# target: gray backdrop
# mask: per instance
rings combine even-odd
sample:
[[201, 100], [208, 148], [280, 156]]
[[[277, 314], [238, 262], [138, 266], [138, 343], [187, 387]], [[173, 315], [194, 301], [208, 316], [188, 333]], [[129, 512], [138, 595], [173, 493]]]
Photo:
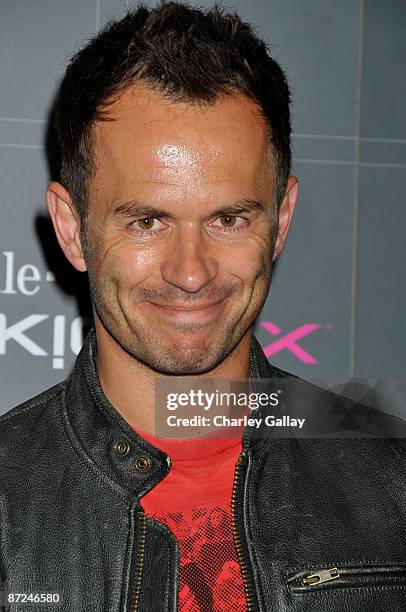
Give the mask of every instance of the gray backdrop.
[[[406, 211], [403, 188], [406, 180], [406, 119], [405, 114], [406, 0], [237, 0], [224, 5], [238, 10], [245, 19], [255, 24], [288, 74], [293, 91], [294, 145], [294, 168], [301, 185], [300, 200], [285, 249], [277, 265], [271, 291], [255, 330], [272, 363], [308, 379], [321, 378], [334, 385], [353, 377], [404, 379], [406, 327], [405, 298]], [[59, 79], [70, 56], [110, 17], [122, 15], [127, 3], [115, 0], [0, 0], [0, 165], [1, 169], [0, 266], [0, 413], [67, 377], [82, 341], [82, 324], [88, 310], [84, 279], [65, 264], [54, 239], [46, 211], [43, 194], [52, 172], [52, 145], [46, 125]], [[191, 4], [210, 5], [204, 1]]]

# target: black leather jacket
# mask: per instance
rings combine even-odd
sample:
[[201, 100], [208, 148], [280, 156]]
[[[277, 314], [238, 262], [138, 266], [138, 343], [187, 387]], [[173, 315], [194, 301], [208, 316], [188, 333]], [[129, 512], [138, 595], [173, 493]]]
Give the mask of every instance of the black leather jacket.
[[[0, 417], [0, 568], [4, 591], [4, 610], [50, 610], [72, 612], [176, 611], [179, 570], [178, 542], [167, 527], [143, 514], [139, 499], [166, 475], [172, 464], [168, 456], [139, 437], [108, 402], [101, 389], [95, 364], [96, 338], [93, 330], [86, 339], [70, 378]], [[249, 428], [243, 434], [243, 452], [236, 466], [233, 501], [235, 540], [245, 581], [250, 610], [276, 612], [398, 612], [406, 610], [406, 447], [402, 438], [253, 437]], [[295, 379], [269, 364], [258, 342], [253, 337], [250, 354], [251, 378]], [[290, 398], [292, 412], [299, 407], [307, 409], [315, 398], [315, 387], [296, 378], [296, 390]], [[9, 594], [57, 594], [60, 602], [36, 603], [8, 603]]]

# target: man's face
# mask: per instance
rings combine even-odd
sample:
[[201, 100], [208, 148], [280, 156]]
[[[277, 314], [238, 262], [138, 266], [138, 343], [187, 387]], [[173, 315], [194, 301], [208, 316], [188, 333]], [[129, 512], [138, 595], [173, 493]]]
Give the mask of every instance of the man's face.
[[250, 329], [266, 298], [271, 280], [272, 253], [276, 229], [273, 199], [275, 183], [266, 127], [255, 104], [243, 95], [224, 97], [212, 105], [203, 107], [170, 102], [143, 86], [137, 85], [126, 90], [108, 110], [110, 120], [96, 123], [94, 134], [97, 171], [90, 188], [87, 233], [87, 264], [96, 315], [113, 338], [130, 354], [163, 374], [199, 374], [213, 369], [229, 354]]

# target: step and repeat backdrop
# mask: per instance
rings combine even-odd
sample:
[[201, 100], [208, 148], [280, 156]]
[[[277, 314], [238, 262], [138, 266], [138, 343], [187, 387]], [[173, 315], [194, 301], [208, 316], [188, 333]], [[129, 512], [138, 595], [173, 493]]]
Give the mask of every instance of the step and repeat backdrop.
[[[404, 195], [406, 179], [406, 36], [406, 4], [405, 0], [235, 0], [222, 5], [238, 11], [244, 19], [254, 24], [288, 75], [292, 90], [294, 172], [300, 180], [300, 199], [285, 248], [276, 266], [269, 296], [254, 331], [271, 363], [305, 378], [321, 380], [338, 388], [350, 379], [395, 381], [391, 393], [401, 398], [405, 367], [406, 208]], [[44, 192], [55, 169], [49, 119], [59, 80], [69, 59], [109, 18], [120, 16], [134, 4], [116, 0], [3, 0], [0, 4], [0, 360], [0, 414], [65, 378], [70, 372], [91, 320], [86, 278], [69, 267], [58, 248], [46, 210]], [[190, 4], [210, 6], [209, 2], [201, 1]]]

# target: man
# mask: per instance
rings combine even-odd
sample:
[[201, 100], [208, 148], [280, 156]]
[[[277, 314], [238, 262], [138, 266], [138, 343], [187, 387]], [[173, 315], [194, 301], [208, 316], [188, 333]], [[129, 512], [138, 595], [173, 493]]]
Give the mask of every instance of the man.
[[[70, 378], [0, 418], [0, 565], [6, 609], [110, 611], [200, 610], [339, 611], [404, 610], [406, 605], [404, 446], [402, 438], [273, 436], [265, 429], [257, 436], [250, 424], [238, 435], [173, 440], [157, 436], [156, 382], [165, 375], [175, 382], [185, 376], [198, 381], [248, 379], [256, 389], [263, 378], [288, 384], [283, 407], [310, 417], [325, 411], [332, 396], [269, 365], [251, 330], [268, 294], [274, 262], [283, 248], [297, 200], [298, 180], [291, 175], [289, 91], [283, 72], [248, 25], [215, 9], [206, 13], [172, 2], [151, 10], [142, 7], [111, 24], [72, 59], [61, 86], [56, 113], [56, 127], [61, 149], [61, 182], [52, 182], [47, 189], [47, 204], [61, 249], [77, 271], [88, 271], [95, 321]], [[338, 411], [360, 408], [343, 398]], [[274, 414], [269, 406], [259, 414]]]

